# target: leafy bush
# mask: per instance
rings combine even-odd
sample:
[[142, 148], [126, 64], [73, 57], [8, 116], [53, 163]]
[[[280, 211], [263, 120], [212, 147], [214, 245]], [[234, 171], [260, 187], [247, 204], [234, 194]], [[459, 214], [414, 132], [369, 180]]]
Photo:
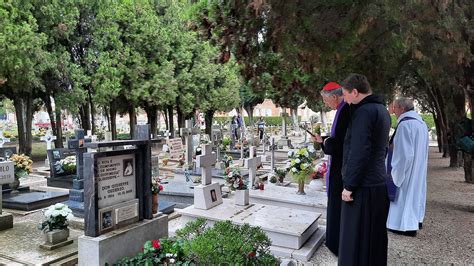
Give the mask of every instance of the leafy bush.
[[[420, 114], [420, 115], [424, 121], [427, 125], [429, 129], [435, 127], [434, 119], [432, 114]], [[391, 127], [394, 128], [397, 126], [397, 119], [395, 115], [391, 115]]]
[[177, 236], [172, 238], [148, 241], [144, 244], [143, 251], [133, 258], [125, 258], [117, 262], [115, 265], [159, 265], [166, 264], [189, 265], [220, 265], [224, 264], [239, 265], [274, 265], [278, 264], [278, 260], [269, 252], [270, 240], [262, 230], [258, 227], [252, 227], [247, 224], [243, 225], [234, 225], [229, 221], [216, 222], [213, 227], [206, 227], [206, 223], [204, 219], [199, 219], [196, 221], [190, 222], [182, 229], [177, 231]]

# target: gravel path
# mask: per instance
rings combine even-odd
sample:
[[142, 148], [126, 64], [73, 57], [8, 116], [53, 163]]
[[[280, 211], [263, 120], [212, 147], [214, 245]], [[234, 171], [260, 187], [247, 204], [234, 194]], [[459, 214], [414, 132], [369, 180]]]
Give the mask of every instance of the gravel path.
[[[437, 264], [474, 265], [474, 185], [464, 183], [464, 173], [462, 168], [449, 168], [449, 159], [441, 157], [441, 154], [436, 152], [437, 148], [430, 148], [428, 172], [427, 205], [425, 219], [423, 227], [415, 238], [389, 233], [388, 256], [388, 264], [392, 265], [409, 264]], [[310, 262], [304, 265], [319, 264], [337, 264], [337, 258], [323, 245], [313, 256]]]

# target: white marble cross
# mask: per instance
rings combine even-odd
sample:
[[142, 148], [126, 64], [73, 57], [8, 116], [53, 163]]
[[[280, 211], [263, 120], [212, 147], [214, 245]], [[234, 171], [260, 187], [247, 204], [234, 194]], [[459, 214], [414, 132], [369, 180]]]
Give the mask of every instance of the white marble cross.
[[3, 131], [0, 131], [0, 148], [2, 148], [4, 144], [10, 142], [10, 138], [5, 138], [3, 134]]
[[185, 148], [186, 156], [186, 163], [190, 166], [192, 165], [193, 149], [193, 135], [199, 134], [198, 133], [198, 129], [193, 127], [192, 125], [192, 121], [190, 120], [186, 120], [185, 123], [186, 127], [180, 129], [181, 136], [185, 136], [185, 140], [186, 150]]
[[202, 151], [202, 155], [200, 155], [196, 156], [196, 166], [201, 168], [202, 177], [201, 182], [202, 185], [207, 185], [211, 184], [212, 180], [212, 167], [216, 162], [216, 154], [212, 152], [212, 145], [206, 144], [201, 145]]
[[257, 170], [257, 166], [260, 165], [261, 161], [261, 157], [257, 156], [258, 157], [254, 157], [255, 151], [255, 146], [250, 146], [250, 153], [249, 157], [251, 158], [245, 159], [244, 169], [245, 168], [249, 170], [249, 181], [250, 187], [254, 187], [255, 183], [256, 176]]
[[45, 141], [47, 144], [47, 150], [53, 149], [52, 148], [52, 142], [58, 138], [50, 133], [52, 132], [48, 130], [46, 134], [46, 135], [41, 137], [40, 140]]

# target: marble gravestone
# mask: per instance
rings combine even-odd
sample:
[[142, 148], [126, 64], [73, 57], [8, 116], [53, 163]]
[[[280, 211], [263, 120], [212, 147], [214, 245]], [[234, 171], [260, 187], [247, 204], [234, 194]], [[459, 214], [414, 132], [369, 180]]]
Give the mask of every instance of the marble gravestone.
[[172, 159], [176, 159], [180, 158], [183, 152], [183, 146], [181, 138], [172, 138], [174, 139], [169, 139], [168, 138], [167, 143], [169, 147], [170, 158]]
[[[6, 161], [4, 162], [0, 162], [0, 185], [5, 184], [9, 184], [13, 182], [15, 177], [14, 176], [14, 162], [10, 161]], [[4, 213], [2, 209], [2, 200], [3, 194], [0, 190], [0, 231], [14, 227], [13, 226], [13, 215], [8, 213]]]
[[185, 138], [185, 158], [186, 162], [188, 165], [188, 167], [192, 167], [193, 155], [194, 148], [193, 145], [193, 136], [199, 133], [198, 128], [193, 127], [192, 125], [192, 121], [190, 120], [186, 120], [185, 123], [186, 127], [180, 129], [181, 136]]
[[0, 148], [3, 148], [3, 145], [6, 143], [10, 142], [10, 138], [5, 138], [3, 134], [3, 131], [0, 131]]
[[[47, 154], [49, 165], [50, 171], [50, 175], [47, 179], [47, 185], [49, 186], [72, 189], [73, 180], [78, 172], [71, 173], [66, 171], [61, 165], [60, 161], [70, 156], [76, 156], [76, 153], [72, 150], [64, 148], [58, 148], [56, 149], [51, 149], [47, 150]], [[76, 163], [77, 166], [77, 160]]]
[[[112, 142], [116, 146], [122, 143], [122, 146], [129, 145], [136, 145], [135, 149], [128, 149], [111, 151], [87, 153], [84, 154], [84, 185], [86, 198], [84, 204], [89, 207], [85, 213], [85, 236], [95, 237], [141, 220], [152, 218], [151, 205], [151, 145], [148, 125], [137, 125], [136, 132], [139, 139], [119, 142]], [[108, 143], [95, 143], [105, 147]]]
[[216, 161], [216, 154], [212, 152], [212, 146], [208, 144], [202, 144], [202, 155], [196, 156], [196, 166], [202, 168], [202, 173], [201, 184], [194, 188], [194, 208], [207, 210], [216, 206], [222, 203], [221, 186], [217, 183], [212, 183], [212, 167]]
[[255, 152], [256, 150], [255, 146], [251, 146], [250, 149], [250, 153], [249, 158], [244, 160], [244, 168], [248, 169], [249, 171], [249, 183], [250, 187], [255, 188], [256, 188], [256, 183], [257, 167], [261, 164], [261, 160], [260, 156], [254, 157]]
[[16, 147], [0, 147], [0, 161], [5, 160], [6, 160], [12, 156], [12, 155], [17, 153], [17, 151]]

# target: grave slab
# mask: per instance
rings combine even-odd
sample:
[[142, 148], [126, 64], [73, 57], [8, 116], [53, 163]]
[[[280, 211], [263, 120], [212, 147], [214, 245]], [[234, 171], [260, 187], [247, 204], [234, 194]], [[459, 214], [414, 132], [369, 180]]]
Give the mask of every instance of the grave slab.
[[321, 214], [313, 212], [261, 204], [251, 204], [247, 206], [239, 206], [234, 204], [232, 200], [224, 199], [222, 204], [208, 210], [197, 209], [192, 206], [178, 211], [182, 216], [185, 222], [199, 218], [204, 218], [210, 222], [230, 220], [232, 223], [241, 225], [247, 223], [253, 226], [257, 226], [261, 227], [272, 241], [272, 245], [287, 248], [296, 249], [300, 249], [303, 245], [313, 234], [318, 228], [318, 220]]
[[144, 240], [150, 240], [162, 238], [168, 236], [168, 215], [164, 215], [151, 220], [144, 220], [139, 222], [96, 237], [81, 236], [78, 240], [79, 265], [88, 266], [111, 264], [124, 257], [130, 257], [134, 256], [141, 251], [141, 247], [143, 246]]
[[8, 194], [4, 195], [3, 206], [9, 209], [15, 209], [19, 210], [28, 211], [34, 210], [46, 207], [56, 203], [62, 202], [67, 200], [70, 195], [66, 192], [51, 192], [35, 191], [30, 192], [21, 193], [13, 194]]
[[326, 219], [327, 199], [326, 192], [318, 191], [313, 190], [307, 186], [305, 188], [306, 195], [296, 195], [297, 188], [296, 184], [293, 183], [288, 186], [279, 186], [272, 184], [267, 184], [264, 190], [250, 190], [250, 203], [254, 203], [270, 205], [289, 208], [293, 208], [308, 211], [317, 212], [322, 214], [322, 219]]

